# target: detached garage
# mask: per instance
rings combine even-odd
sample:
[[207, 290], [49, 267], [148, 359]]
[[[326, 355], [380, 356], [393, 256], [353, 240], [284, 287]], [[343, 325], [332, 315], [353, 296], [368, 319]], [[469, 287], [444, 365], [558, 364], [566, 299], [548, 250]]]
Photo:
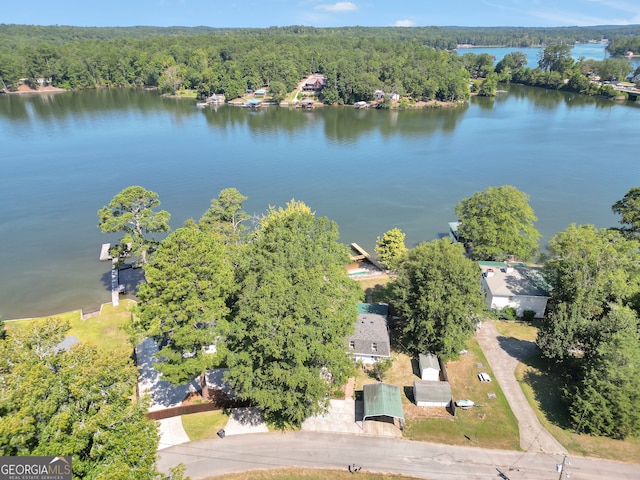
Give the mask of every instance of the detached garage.
[[450, 384], [446, 382], [420, 381], [415, 381], [413, 390], [414, 396], [414, 400], [417, 406], [424, 407], [447, 407], [451, 405], [452, 401], [452, 394]]

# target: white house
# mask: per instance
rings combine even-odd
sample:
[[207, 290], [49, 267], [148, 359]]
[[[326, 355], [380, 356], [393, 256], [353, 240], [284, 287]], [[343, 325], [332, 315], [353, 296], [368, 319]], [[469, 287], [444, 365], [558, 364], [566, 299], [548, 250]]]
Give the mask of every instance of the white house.
[[522, 317], [525, 310], [531, 310], [535, 312], [534, 318], [543, 318], [548, 300], [550, 296], [549, 292], [550, 288], [537, 269], [527, 267], [522, 264], [511, 264], [500, 262], [478, 262], [482, 270], [481, 284], [485, 293], [487, 308], [495, 310], [500, 310], [508, 306], [514, 308], [518, 317]]
[[384, 304], [373, 304], [357, 303], [358, 313], [354, 335], [348, 339], [349, 345], [349, 352], [353, 357], [355, 361], [361, 361], [365, 364], [373, 364], [382, 358], [391, 358], [390, 347], [390, 341], [387, 324], [388, 312], [388, 305]]
[[421, 378], [424, 381], [440, 381], [440, 367], [439, 362], [437, 356], [431, 353], [425, 354], [419, 354], [419, 366]]

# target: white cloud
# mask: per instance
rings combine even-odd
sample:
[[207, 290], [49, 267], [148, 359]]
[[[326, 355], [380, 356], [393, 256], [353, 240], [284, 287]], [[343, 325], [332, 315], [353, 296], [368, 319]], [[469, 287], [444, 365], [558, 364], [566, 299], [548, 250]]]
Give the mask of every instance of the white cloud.
[[393, 26], [398, 27], [412, 27], [416, 25], [414, 21], [408, 19], [404, 19], [402, 20], [397, 20], [393, 25]]
[[358, 6], [351, 2], [338, 2], [334, 4], [323, 4], [313, 7], [317, 10], [322, 10], [332, 12], [343, 12], [354, 11], [358, 10]]

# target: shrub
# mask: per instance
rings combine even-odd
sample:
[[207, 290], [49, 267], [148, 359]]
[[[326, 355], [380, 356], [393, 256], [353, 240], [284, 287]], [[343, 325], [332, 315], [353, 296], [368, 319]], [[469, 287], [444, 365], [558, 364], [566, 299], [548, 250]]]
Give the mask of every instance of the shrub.
[[535, 314], [536, 312], [532, 310], [524, 310], [523, 313], [523, 320], [529, 322], [533, 321], [535, 317]]
[[499, 311], [499, 318], [505, 320], [514, 320], [516, 319], [516, 315], [517, 313], [515, 308], [508, 306], [506, 306]]

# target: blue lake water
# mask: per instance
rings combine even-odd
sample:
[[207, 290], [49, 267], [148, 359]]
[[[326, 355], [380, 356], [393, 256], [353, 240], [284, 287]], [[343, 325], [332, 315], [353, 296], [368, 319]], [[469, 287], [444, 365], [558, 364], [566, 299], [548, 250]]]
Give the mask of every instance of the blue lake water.
[[[528, 68], [535, 68], [538, 63], [538, 55], [544, 49], [535, 47], [520, 48], [516, 47], [475, 47], [471, 48], [462, 48], [458, 49], [458, 54], [461, 55], [465, 53], [472, 53], [476, 54], [487, 53], [495, 57], [495, 63], [499, 62], [508, 54], [515, 52], [521, 52], [526, 55]], [[584, 56], [584, 59], [590, 59], [600, 61], [610, 56], [609, 55], [604, 44], [577, 44], [572, 47], [571, 54], [575, 61]], [[635, 57], [629, 60], [635, 69], [640, 67], [640, 58]]]
[[306, 111], [271, 107], [256, 111], [230, 107], [197, 109], [192, 101], [163, 99], [153, 92], [126, 90], [67, 93], [48, 96], [0, 96], [0, 314], [5, 319], [51, 314], [78, 308], [89, 308], [111, 300], [104, 281], [109, 267], [97, 260], [101, 244], [116, 238], [99, 233], [96, 212], [124, 187], [137, 184], [159, 193], [163, 208], [172, 213], [171, 227], [178, 228], [189, 218], [199, 218], [222, 188], [235, 187], [249, 197], [244, 210], [258, 215], [293, 198], [305, 201], [313, 210], [338, 222], [344, 243], [356, 242], [372, 252], [376, 237], [397, 226], [406, 233], [409, 246], [444, 233], [458, 201], [490, 186], [511, 184], [530, 195], [544, 242], [572, 222], [611, 226], [618, 222], [609, 207], [632, 187], [640, 184], [640, 102], [619, 104], [586, 97], [513, 85], [495, 99], [474, 99], [464, 108], [411, 111], [384, 111], [329, 107]]

